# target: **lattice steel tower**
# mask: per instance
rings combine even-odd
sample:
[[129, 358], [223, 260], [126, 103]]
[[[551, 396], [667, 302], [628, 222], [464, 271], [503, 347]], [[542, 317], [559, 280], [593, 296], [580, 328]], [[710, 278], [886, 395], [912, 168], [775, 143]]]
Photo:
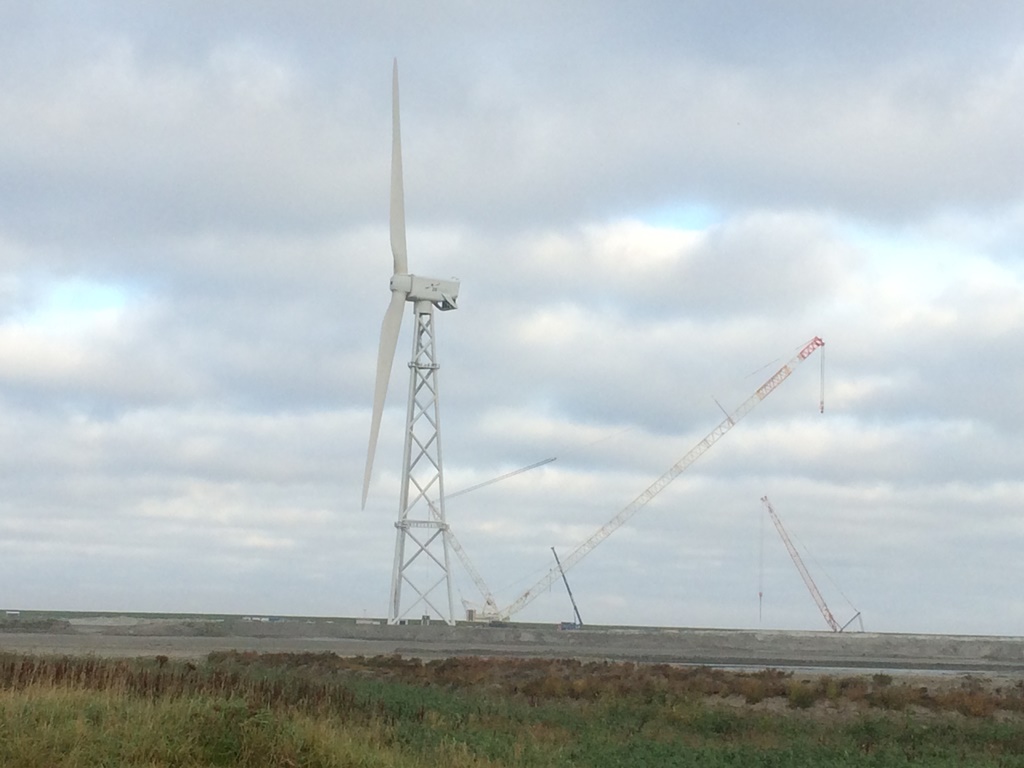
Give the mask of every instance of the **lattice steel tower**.
[[[434, 331], [434, 304], [422, 300], [414, 306], [415, 327], [410, 375], [410, 383], [399, 513], [396, 529], [395, 559], [392, 580], [389, 622], [395, 623], [421, 605], [431, 608], [450, 624], [454, 623], [454, 606], [446, 521], [444, 507], [444, 483], [436, 351]], [[402, 613], [401, 596], [404, 585], [416, 592], [416, 598]], [[438, 603], [438, 597], [444, 600], [444, 609]]]

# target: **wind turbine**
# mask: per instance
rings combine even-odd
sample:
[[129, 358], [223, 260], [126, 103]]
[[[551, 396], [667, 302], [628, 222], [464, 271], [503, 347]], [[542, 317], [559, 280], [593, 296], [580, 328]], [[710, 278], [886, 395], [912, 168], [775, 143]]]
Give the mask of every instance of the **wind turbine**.
[[[400, 132], [397, 58], [393, 70], [393, 130], [390, 209], [390, 237], [395, 269], [390, 281], [391, 300], [383, 319], [379, 346], [373, 409], [361, 504], [365, 508], [386, 394], [402, 320], [404, 304], [412, 303], [414, 329], [399, 506], [388, 623], [396, 624], [418, 607], [429, 608], [451, 625], [455, 623], [453, 593], [444, 505], [444, 487], [435, 338], [434, 331], [434, 308], [444, 311], [456, 309], [459, 281], [419, 277], [408, 272]], [[402, 611], [401, 596], [404, 585], [415, 591], [416, 599]], [[443, 586], [447, 610], [438, 606], [437, 595]], [[436, 496], [437, 502], [431, 502], [427, 493]]]

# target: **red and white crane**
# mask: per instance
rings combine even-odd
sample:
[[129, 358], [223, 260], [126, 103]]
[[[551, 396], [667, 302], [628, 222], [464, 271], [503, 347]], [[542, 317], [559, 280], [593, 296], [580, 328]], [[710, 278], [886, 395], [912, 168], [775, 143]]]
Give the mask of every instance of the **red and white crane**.
[[499, 612], [499, 618], [507, 620], [552, 586], [565, 572], [578, 563], [597, 546], [631, 518], [710, 448], [757, 405], [786, 380], [797, 366], [825, 344], [820, 337], [814, 337], [803, 346], [796, 355], [758, 388], [752, 395], [732, 412], [726, 414], [726, 418], [663, 475], [607, 523], [599, 529], [561, 561], [560, 566], [550, 569], [546, 575], [503, 610]]
[[761, 500], [800, 574], [813, 599], [828, 625], [833, 632], [841, 632], [852, 622], [860, 617], [859, 611], [844, 625], [840, 625], [831, 612], [798, 551], [795, 547], [767, 496], [763, 496]]

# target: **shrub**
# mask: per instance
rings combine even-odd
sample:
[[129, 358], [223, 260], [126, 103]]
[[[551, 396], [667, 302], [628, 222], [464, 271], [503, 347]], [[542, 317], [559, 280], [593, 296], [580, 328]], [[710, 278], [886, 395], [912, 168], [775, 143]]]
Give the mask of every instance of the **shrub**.
[[804, 681], [791, 681], [787, 690], [787, 695], [789, 706], [793, 708], [805, 709], [811, 707], [816, 701], [818, 697], [818, 692], [816, 687]]

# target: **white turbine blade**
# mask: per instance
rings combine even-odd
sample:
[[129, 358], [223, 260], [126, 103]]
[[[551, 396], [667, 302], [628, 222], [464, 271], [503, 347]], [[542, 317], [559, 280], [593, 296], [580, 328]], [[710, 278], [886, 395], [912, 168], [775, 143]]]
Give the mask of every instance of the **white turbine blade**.
[[400, 292], [393, 292], [391, 301], [383, 318], [379, 347], [376, 379], [371, 427], [365, 472], [362, 499], [362, 508], [365, 508], [379, 433], [381, 418], [399, 335], [406, 295]]
[[391, 244], [394, 260], [394, 274], [408, 274], [402, 164], [400, 126], [398, 76], [397, 59], [395, 59], [393, 73], [393, 133], [390, 214], [390, 230]]

